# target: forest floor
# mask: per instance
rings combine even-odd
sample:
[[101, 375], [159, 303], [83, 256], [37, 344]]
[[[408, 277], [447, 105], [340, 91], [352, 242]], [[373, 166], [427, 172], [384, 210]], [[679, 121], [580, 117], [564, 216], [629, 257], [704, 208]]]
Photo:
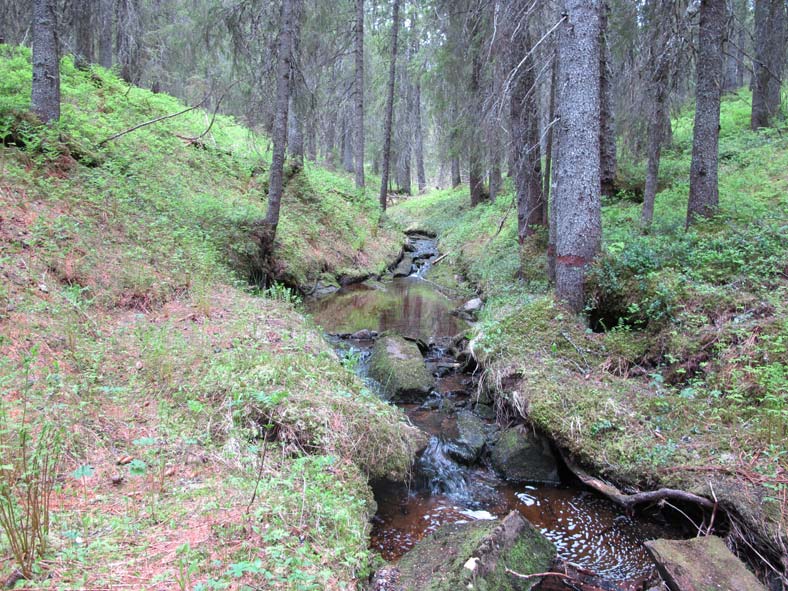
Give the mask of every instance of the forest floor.
[[654, 224], [647, 232], [641, 229], [637, 187], [643, 186], [643, 165], [622, 165], [620, 194], [603, 205], [604, 253], [594, 267], [589, 284], [591, 329], [555, 304], [546, 278], [545, 233], [538, 233], [519, 251], [511, 187], [494, 202], [471, 209], [465, 186], [405, 201], [389, 211], [392, 218], [405, 226], [437, 232], [446, 261], [436, 266], [432, 279], [454, 288], [466, 283], [476, 287], [485, 300], [485, 308], [471, 336], [471, 348], [484, 367], [484, 380], [497, 392], [501, 416], [526, 416], [580, 463], [631, 492], [666, 486], [688, 490], [718, 501], [735, 516], [733, 541], [745, 555], [755, 556], [761, 576], [771, 571], [754, 550], [778, 564], [785, 553], [788, 518], [788, 283], [788, 138], [783, 130], [749, 131], [749, 96], [744, 92], [726, 98], [722, 111], [720, 187], [720, 216], [684, 231], [692, 136], [692, 111], [683, 113], [673, 122], [673, 143], [664, 151]]
[[[55, 130], [42, 129], [25, 116], [30, 89], [30, 51], [0, 45], [0, 458], [0, 509], [11, 496], [46, 482], [44, 466], [55, 472], [48, 546], [29, 581], [17, 581], [17, 588], [100, 589], [348, 589], [367, 574], [375, 559], [369, 549], [369, 518], [375, 507], [367, 480], [372, 477], [405, 478], [419, 439], [400, 411], [380, 401], [331, 349], [312, 322], [299, 311], [297, 295], [278, 284], [264, 291], [250, 288], [247, 279], [256, 273], [255, 245], [248, 236], [250, 224], [266, 212], [267, 140], [222, 116], [198, 144], [182, 139], [199, 136], [209, 125], [210, 113], [193, 111], [101, 144], [102, 140], [133, 125], [186, 108], [174, 98], [129, 86], [101, 69], [80, 72], [67, 57], [62, 64], [63, 116]], [[376, 204], [355, 191], [349, 178], [309, 164], [287, 182], [276, 254], [278, 276], [291, 284], [310, 285], [358, 273], [381, 272], [400, 252], [403, 234], [379, 223]], [[7, 538], [0, 534], [0, 586], [18, 567]]]
[[[30, 52], [0, 45], [0, 449], [0, 500], [48, 457], [57, 460], [48, 547], [26, 587], [72, 589], [352, 589], [376, 563], [368, 547], [371, 477], [405, 478], [419, 439], [397, 410], [374, 397], [301, 312], [295, 292], [276, 284], [264, 292], [248, 287], [260, 268], [249, 229], [265, 213], [268, 140], [221, 115], [201, 141], [212, 115], [199, 109], [103, 143], [112, 134], [186, 107], [172, 97], [129, 86], [104, 70], [79, 71], [67, 57], [62, 63], [63, 117], [57, 129], [43, 130], [25, 117], [30, 89]], [[537, 236], [519, 256], [510, 192], [472, 211], [464, 190], [437, 192], [396, 205], [381, 226], [376, 201], [356, 191], [350, 178], [311, 164], [288, 178], [275, 257], [277, 278], [292, 285], [310, 286], [382, 272], [401, 250], [401, 226], [418, 225], [438, 232], [446, 257], [431, 278], [461, 292], [479, 288], [487, 305], [471, 336], [487, 382], [499, 393], [500, 411], [525, 415], [585, 465], [627, 488], [673, 485], [719, 499], [725, 507], [736, 506], [744, 532], [734, 539], [771, 557], [783, 552], [788, 481], [784, 440], [788, 417], [788, 347], [786, 201], [788, 141], [781, 133], [747, 132], [748, 97], [742, 93], [724, 103], [721, 151], [721, 216], [686, 233], [683, 229], [691, 139], [691, 112], [674, 121], [673, 145], [666, 152], [653, 229], [641, 233], [636, 195], [624, 191], [605, 206], [605, 253], [593, 273], [591, 315], [601, 332], [592, 332], [553, 303], [544, 274], [544, 236]], [[11, 577], [16, 567], [7, 539], [0, 538], [0, 577]], [[642, 180], [641, 168], [624, 166], [621, 185], [634, 187]]]

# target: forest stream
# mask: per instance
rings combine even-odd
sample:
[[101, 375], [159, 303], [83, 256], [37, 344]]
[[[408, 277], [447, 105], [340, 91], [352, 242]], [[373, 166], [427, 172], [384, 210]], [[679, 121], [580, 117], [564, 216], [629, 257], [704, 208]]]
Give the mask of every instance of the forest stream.
[[368, 362], [376, 337], [389, 332], [419, 343], [428, 369], [435, 378], [435, 385], [424, 399], [399, 403], [413, 424], [429, 434], [429, 442], [417, 459], [411, 486], [387, 482], [372, 483], [379, 509], [373, 523], [371, 544], [386, 560], [395, 562], [434, 529], [446, 523], [501, 518], [516, 508], [555, 545], [560, 559], [611, 583], [611, 589], [641, 589], [655, 576], [655, 566], [642, 543], [647, 539], [683, 537], [678, 527], [645, 518], [627, 516], [618, 506], [573, 482], [571, 475], [556, 461], [558, 482], [507, 481], [492, 466], [487, 452], [472, 458], [462, 452], [458, 432], [458, 417], [471, 418], [483, 426], [486, 451], [499, 433], [492, 406], [477, 403], [477, 374], [455, 346], [468, 324], [455, 312], [461, 304], [429, 281], [429, 268], [438, 255], [436, 241], [426, 236], [411, 235], [406, 246], [405, 261], [394, 272], [400, 277], [346, 286], [334, 294], [310, 303], [312, 315], [344, 356], [352, 358], [358, 370], [372, 388], [381, 389], [367, 374]]

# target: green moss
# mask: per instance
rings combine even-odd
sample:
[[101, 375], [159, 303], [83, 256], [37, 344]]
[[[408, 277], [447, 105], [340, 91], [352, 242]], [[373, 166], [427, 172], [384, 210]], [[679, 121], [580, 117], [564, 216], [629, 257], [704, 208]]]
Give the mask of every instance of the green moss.
[[373, 350], [369, 366], [369, 375], [380, 383], [387, 395], [391, 398], [407, 400], [428, 394], [434, 382], [433, 378], [427, 370], [421, 353], [417, 345], [398, 336], [385, 336], [377, 341]]

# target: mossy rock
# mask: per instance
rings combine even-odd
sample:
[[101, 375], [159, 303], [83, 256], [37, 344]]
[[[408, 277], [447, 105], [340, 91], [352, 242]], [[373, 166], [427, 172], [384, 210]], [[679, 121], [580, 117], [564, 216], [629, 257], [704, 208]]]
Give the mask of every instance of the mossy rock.
[[548, 570], [555, 555], [555, 548], [547, 539], [517, 512], [513, 511], [501, 521], [478, 521], [445, 525], [417, 544], [415, 548], [399, 561], [399, 584], [402, 591], [456, 591], [462, 589], [474, 589], [480, 591], [526, 591], [532, 588], [539, 580], [525, 581], [505, 573], [507, 568], [523, 574], [531, 574]]
[[521, 426], [503, 431], [491, 453], [492, 465], [508, 480], [537, 482], [547, 484], [559, 484], [558, 466], [549, 444], [545, 439], [538, 437], [531, 431]]
[[477, 460], [480, 456], [484, 448], [487, 437], [487, 433], [486, 426], [483, 420], [470, 411], [465, 410], [457, 413], [457, 423], [458, 435], [455, 448], [452, 454], [456, 456], [457, 459], [466, 463], [471, 463]]
[[679, 541], [662, 539], [646, 542], [645, 545], [656, 561], [661, 575], [672, 591], [715, 591], [724, 590], [751, 591], [766, 591], [764, 587], [736, 556], [731, 553], [721, 538], [714, 536], [708, 536]]
[[380, 383], [384, 394], [389, 399], [404, 401], [411, 401], [423, 398], [430, 392], [434, 382], [433, 376], [427, 371], [422, 355], [417, 344], [398, 336], [389, 335], [379, 339], [374, 348], [370, 359], [369, 370], [369, 375]]

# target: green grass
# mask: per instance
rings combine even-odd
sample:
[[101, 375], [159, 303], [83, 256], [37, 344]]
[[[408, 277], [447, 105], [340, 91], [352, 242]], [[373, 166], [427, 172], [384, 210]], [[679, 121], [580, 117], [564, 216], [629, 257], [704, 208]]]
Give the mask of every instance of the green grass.
[[[62, 59], [63, 118], [54, 128], [43, 128], [27, 113], [31, 80], [29, 50], [0, 45], [0, 312], [0, 415], [4, 434], [54, 424], [63, 431], [62, 452], [53, 500], [49, 548], [25, 587], [70, 589], [119, 585], [137, 589], [351, 589], [375, 560], [368, 548], [369, 515], [373, 508], [369, 478], [406, 479], [419, 438], [399, 410], [380, 401], [335, 355], [314, 324], [301, 313], [298, 294], [279, 283], [262, 293], [247, 283], [256, 270], [256, 246], [249, 237], [250, 225], [265, 214], [269, 140], [221, 115], [200, 146], [185, 141], [204, 132], [211, 114], [197, 110], [138, 130], [101, 145], [101, 140], [139, 123], [186, 108], [174, 98], [126, 85], [109, 71], [75, 69], [69, 57]], [[400, 250], [401, 235], [392, 224], [380, 228], [376, 199], [355, 190], [351, 179], [310, 164], [287, 183], [275, 253], [277, 279], [307, 289], [319, 277], [339, 278], [381, 271]], [[0, 580], [15, 569], [0, 533]]]
[[[736, 505], [749, 527], [760, 534], [763, 543], [778, 552], [788, 510], [784, 477], [788, 468], [784, 443], [788, 427], [788, 267], [788, 139], [784, 130], [749, 131], [749, 94], [744, 90], [723, 100], [720, 148], [720, 214], [685, 231], [693, 113], [685, 110], [673, 123], [673, 144], [664, 150], [653, 226], [645, 233], [640, 227], [640, 206], [631, 190], [603, 203], [603, 250], [591, 272], [588, 288], [588, 313], [604, 333], [593, 333], [554, 302], [546, 277], [545, 236], [540, 233], [518, 250], [511, 186], [493, 203], [470, 209], [467, 187], [435, 192], [400, 204], [389, 213], [399, 223], [439, 232], [441, 251], [470, 284], [483, 290], [487, 304], [472, 334], [472, 348], [485, 367], [485, 379], [504, 402], [548, 432], [581, 461], [618, 482], [649, 487], [664, 484], [683, 486], [709, 496], [709, 481], [728, 506]], [[622, 160], [621, 167], [628, 186], [643, 186], [644, 163]], [[759, 503], [768, 508], [759, 515]]]

